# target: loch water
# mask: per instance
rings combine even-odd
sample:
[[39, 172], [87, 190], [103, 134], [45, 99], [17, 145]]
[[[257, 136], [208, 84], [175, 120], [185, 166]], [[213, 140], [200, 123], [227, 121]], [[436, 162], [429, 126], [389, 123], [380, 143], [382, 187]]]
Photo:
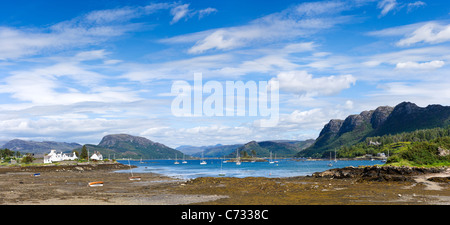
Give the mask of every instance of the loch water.
[[[182, 160], [178, 160], [179, 164], [175, 164], [176, 160], [129, 160], [130, 164], [138, 167], [132, 169], [132, 173], [155, 173], [171, 177], [183, 179], [191, 179], [201, 177], [236, 177], [240, 178], [247, 177], [285, 177], [304, 176], [311, 175], [316, 172], [322, 172], [329, 169], [336, 168], [341, 168], [351, 166], [357, 167], [364, 166], [380, 165], [384, 163], [379, 160], [338, 160], [337, 162], [324, 160], [315, 161], [284, 159], [277, 159], [278, 162], [271, 163], [267, 162], [242, 162], [240, 166], [233, 162], [229, 162], [225, 163], [223, 159], [204, 159], [208, 163], [204, 165], [200, 164], [201, 160], [186, 160], [187, 163], [182, 163]], [[117, 160], [123, 164], [128, 165], [128, 160]], [[120, 170], [119, 173], [130, 173], [130, 170]], [[330, 161], [332, 165], [330, 166]]]

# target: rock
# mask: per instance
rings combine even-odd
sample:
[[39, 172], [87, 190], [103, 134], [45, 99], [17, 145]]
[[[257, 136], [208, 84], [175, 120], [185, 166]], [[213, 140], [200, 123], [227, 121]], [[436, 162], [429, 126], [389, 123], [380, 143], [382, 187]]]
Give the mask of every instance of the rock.
[[313, 177], [324, 178], [334, 178], [338, 179], [351, 178], [356, 178], [360, 180], [371, 181], [413, 181], [413, 176], [425, 174], [430, 173], [439, 173], [443, 171], [443, 168], [430, 168], [408, 167], [381, 166], [380, 166], [369, 166], [365, 167], [348, 167], [328, 170], [323, 172], [318, 172], [313, 174]]
[[439, 154], [439, 156], [444, 157], [450, 155], [450, 150], [448, 150], [444, 149], [440, 147], [438, 148]]

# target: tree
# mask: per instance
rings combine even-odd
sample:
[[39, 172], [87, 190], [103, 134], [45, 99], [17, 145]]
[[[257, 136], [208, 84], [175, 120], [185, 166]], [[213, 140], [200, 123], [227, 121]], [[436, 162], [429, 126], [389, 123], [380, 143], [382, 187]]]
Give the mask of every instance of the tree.
[[32, 163], [34, 159], [33, 155], [29, 153], [27, 153], [21, 160], [22, 163]]
[[86, 145], [83, 145], [80, 156], [80, 159], [86, 159], [87, 161], [88, 157], [88, 154]]

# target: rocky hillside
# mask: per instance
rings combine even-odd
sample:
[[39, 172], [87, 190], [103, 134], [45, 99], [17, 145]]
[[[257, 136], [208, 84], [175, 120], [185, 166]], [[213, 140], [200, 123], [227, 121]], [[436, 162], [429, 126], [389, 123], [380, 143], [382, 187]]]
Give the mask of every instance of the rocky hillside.
[[2, 148], [7, 148], [14, 151], [19, 151], [24, 154], [25, 153], [32, 153], [38, 156], [42, 156], [48, 153], [53, 149], [59, 152], [69, 152], [76, 148], [80, 148], [82, 146], [77, 143], [69, 143], [61, 142], [45, 141], [41, 142], [33, 141], [28, 141], [17, 139], [9, 141], [2, 146]]
[[[274, 158], [275, 156], [280, 157], [291, 157], [293, 156], [302, 150], [308, 147], [315, 142], [312, 139], [311, 140], [299, 141], [283, 141], [285, 140], [277, 141], [262, 141], [260, 142], [252, 141], [238, 148], [241, 155], [245, 152], [249, 155], [253, 155], [257, 157], [269, 157], [271, 152]], [[232, 158], [236, 156], [236, 152], [234, 151], [226, 157]]]
[[177, 155], [180, 159], [183, 154], [179, 151], [171, 148], [160, 143], [154, 142], [146, 138], [142, 137], [134, 136], [126, 134], [114, 134], [112, 135], [108, 135], [102, 138], [102, 139], [98, 145], [85, 145], [91, 151], [99, 151], [102, 155], [110, 157], [120, 158], [147, 159], [160, 159], [175, 158]]
[[322, 155], [325, 151], [338, 148], [344, 145], [351, 145], [362, 141], [367, 137], [380, 136], [388, 134], [396, 134], [402, 132], [407, 132], [422, 129], [438, 127], [443, 127], [450, 124], [450, 106], [432, 105], [422, 108], [413, 103], [408, 102], [404, 102], [394, 107], [384, 106], [379, 107], [375, 110], [365, 111], [357, 115], [350, 115], [344, 120], [333, 119], [329, 123], [325, 125], [315, 143], [310, 147], [296, 155], [300, 157], [327, 157], [327, 155]]

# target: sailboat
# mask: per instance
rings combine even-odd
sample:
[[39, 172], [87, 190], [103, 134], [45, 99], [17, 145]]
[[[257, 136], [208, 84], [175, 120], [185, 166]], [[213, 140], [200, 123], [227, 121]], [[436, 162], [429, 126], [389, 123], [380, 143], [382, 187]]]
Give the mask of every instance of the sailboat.
[[140, 163], [143, 164], [144, 162], [142, 161], [142, 157], [141, 156]]
[[236, 165], [241, 165], [241, 160], [240, 159], [239, 152], [240, 151], [236, 150], [237, 151], [236, 160]]
[[185, 155], [183, 153], [183, 159], [182, 164], [187, 164], [187, 161], [185, 159]]
[[332, 167], [333, 166], [332, 162], [332, 158], [331, 153], [330, 151], [330, 162], [328, 164], [329, 167]]
[[208, 162], [204, 161], [204, 153], [202, 150], [202, 162], [201, 160], [200, 165], [206, 165], [207, 163]]
[[335, 150], [335, 155], [334, 162], [337, 162], [336, 155], [336, 148]]
[[389, 158], [389, 148], [388, 150], [388, 154], [386, 158], [381, 161], [385, 163], [386, 163], [388, 158]]
[[129, 177], [129, 180], [133, 181], [140, 180], [141, 180], [141, 177], [139, 176], [134, 176], [132, 170], [129, 158], [128, 161], [130, 169], [131, 177]]
[[176, 154], [176, 159], [174, 163], [174, 164], [178, 165], [179, 163], [177, 160], [177, 156]]
[[272, 164], [275, 162], [273, 161], [272, 160], [272, 152], [270, 152], [270, 158], [269, 163]]
[[221, 170], [219, 174], [217, 175], [221, 176], [225, 176], [226, 175], [223, 171], [222, 165], [223, 163], [221, 160]]

